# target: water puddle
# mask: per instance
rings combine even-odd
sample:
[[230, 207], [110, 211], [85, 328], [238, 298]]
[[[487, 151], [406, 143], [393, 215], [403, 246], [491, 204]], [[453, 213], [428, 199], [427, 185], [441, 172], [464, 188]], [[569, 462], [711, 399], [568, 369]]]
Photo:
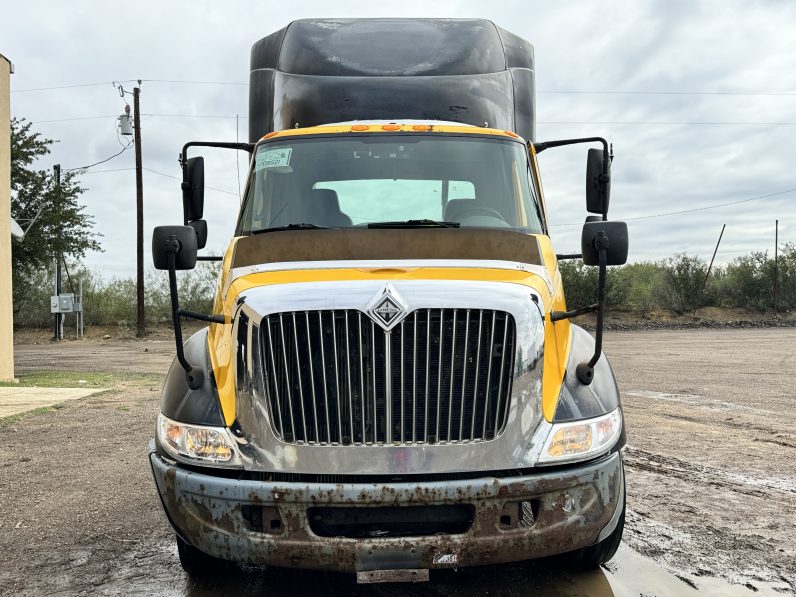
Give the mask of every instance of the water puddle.
[[604, 569], [581, 573], [568, 572], [547, 561], [432, 572], [430, 583], [410, 584], [357, 585], [353, 575], [307, 571], [245, 567], [238, 573], [222, 579], [199, 582], [188, 580], [179, 567], [174, 550], [165, 547], [158, 550], [161, 558], [174, 559], [151, 567], [142, 575], [127, 575], [120, 569], [122, 577], [93, 587], [100, 594], [148, 595], [154, 594], [178, 597], [217, 597], [237, 595], [266, 595], [272, 597], [304, 595], [323, 596], [329, 595], [438, 596], [451, 595], [462, 596], [501, 595], [521, 597], [658, 597], [704, 595], [727, 597], [760, 596], [781, 596], [788, 586], [776, 587], [760, 583], [743, 585], [731, 584], [720, 579], [672, 573], [623, 544], [616, 556]]
[[678, 402], [711, 410], [730, 411], [740, 411], [749, 412], [757, 414], [777, 414], [771, 411], [740, 405], [730, 402], [722, 400], [709, 398], [697, 394], [683, 393], [672, 393], [642, 390], [635, 390], [623, 392], [624, 396], [643, 398], [653, 400], [673, 402]]

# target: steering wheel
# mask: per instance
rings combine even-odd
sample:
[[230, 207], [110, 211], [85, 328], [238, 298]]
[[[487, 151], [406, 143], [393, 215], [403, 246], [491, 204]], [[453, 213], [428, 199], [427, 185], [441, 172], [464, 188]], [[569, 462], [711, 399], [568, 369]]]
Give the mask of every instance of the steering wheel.
[[491, 208], [485, 207], [471, 207], [465, 209], [458, 215], [458, 219], [463, 219], [467, 216], [465, 214], [482, 215], [498, 219], [505, 222], [505, 218], [501, 214], [495, 210]]

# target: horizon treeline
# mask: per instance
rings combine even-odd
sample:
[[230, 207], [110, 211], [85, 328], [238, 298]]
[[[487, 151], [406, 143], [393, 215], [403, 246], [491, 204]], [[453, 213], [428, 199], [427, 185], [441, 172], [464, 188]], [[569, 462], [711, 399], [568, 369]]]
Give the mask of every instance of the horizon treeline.
[[[724, 265], [714, 266], [708, 275], [708, 263], [702, 257], [680, 254], [663, 260], [634, 263], [608, 269], [606, 298], [608, 310], [647, 314], [656, 310], [663, 310], [678, 314], [690, 313], [705, 307], [743, 308], [763, 312], [774, 309], [775, 279], [774, 259], [767, 252], [750, 252]], [[79, 279], [83, 284], [85, 325], [114, 325], [134, 327], [136, 315], [136, 287], [134, 278], [113, 278], [107, 281], [98, 272], [73, 267], [73, 274], [63, 280], [63, 292], [77, 291]], [[26, 277], [23, 287], [14, 289], [14, 324], [19, 327], [46, 327], [53, 324], [49, 308], [52, 291], [52, 271], [41, 269]], [[195, 270], [177, 274], [181, 308], [199, 312], [211, 312], [220, 265], [216, 262], [200, 262]], [[573, 260], [559, 262], [568, 308], [584, 306], [596, 302], [598, 269]], [[145, 309], [148, 323], [168, 323], [172, 319], [167, 273], [151, 270], [146, 273]], [[796, 243], [783, 244], [778, 260], [778, 309], [785, 310], [796, 309]]]

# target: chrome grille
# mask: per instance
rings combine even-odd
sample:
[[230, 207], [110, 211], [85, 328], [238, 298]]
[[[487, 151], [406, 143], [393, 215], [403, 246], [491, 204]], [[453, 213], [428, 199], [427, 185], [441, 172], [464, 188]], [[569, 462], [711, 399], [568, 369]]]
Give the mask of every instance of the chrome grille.
[[494, 439], [502, 430], [508, 413], [514, 357], [515, 329], [512, 315], [501, 311], [478, 309], [420, 309], [413, 312], [387, 333], [364, 313], [354, 310], [285, 312], [266, 316], [261, 324], [263, 376], [267, 405], [274, 434], [285, 442], [325, 445], [447, 443]]

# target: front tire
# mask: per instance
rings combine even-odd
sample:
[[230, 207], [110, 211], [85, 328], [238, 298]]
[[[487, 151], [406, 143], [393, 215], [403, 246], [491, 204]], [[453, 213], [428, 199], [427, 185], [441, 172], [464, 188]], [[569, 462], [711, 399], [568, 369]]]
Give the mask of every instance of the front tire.
[[594, 569], [607, 562], [614, 556], [621, 542], [625, 522], [626, 502], [623, 495], [622, 510], [616, 528], [609, 536], [595, 544], [578, 550], [572, 554], [572, 562], [577, 569], [586, 570]]
[[188, 543], [178, 536], [176, 536], [178, 551], [180, 562], [185, 572], [190, 576], [196, 578], [204, 578], [216, 576], [222, 576], [228, 573], [234, 568], [234, 563], [208, 555]]

